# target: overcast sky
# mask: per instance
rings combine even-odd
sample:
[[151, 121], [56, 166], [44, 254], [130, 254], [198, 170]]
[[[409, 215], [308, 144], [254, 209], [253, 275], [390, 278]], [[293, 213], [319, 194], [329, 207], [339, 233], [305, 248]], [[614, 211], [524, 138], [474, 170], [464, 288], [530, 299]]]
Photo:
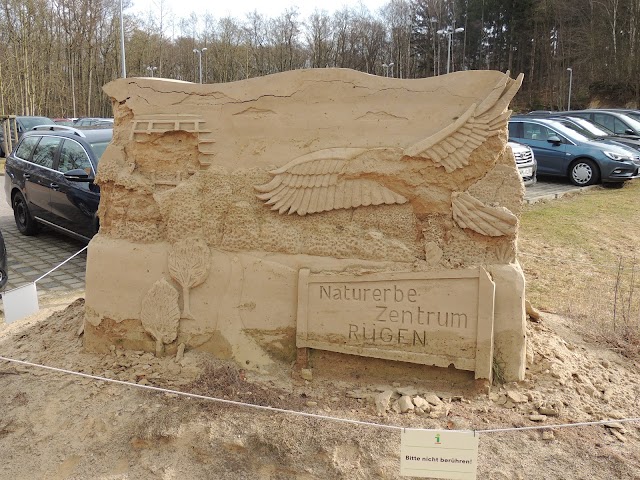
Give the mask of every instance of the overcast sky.
[[[368, 8], [370, 12], [375, 14], [381, 6], [388, 4], [390, 0], [305, 0], [301, 1], [291, 0], [229, 0], [222, 2], [199, 0], [165, 0], [165, 4], [176, 17], [187, 17], [193, 12], [200, 14], [208, 11], [214, 18], [220, 18], [228, 16], [244, 19], [247, 14], [256, 10], [260, 13], [270, 17], [276, 17], [291, 7], [297, 7], [301, 15], [301, 19], [305, 18], [316, 9], [325, 10], [330, 14], [347, 6], [351, 8], [361, 4]], [[131, 13], [148, 14], [149, 11], [158, 12], [160, 0], [132, 0], [132, 7], [125, 9], [125, 13]]]

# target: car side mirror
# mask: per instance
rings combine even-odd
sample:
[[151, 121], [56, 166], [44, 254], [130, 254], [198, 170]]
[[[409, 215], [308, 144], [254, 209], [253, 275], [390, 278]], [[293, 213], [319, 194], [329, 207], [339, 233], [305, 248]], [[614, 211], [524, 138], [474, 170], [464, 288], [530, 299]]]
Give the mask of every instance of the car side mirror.
[[627, 128], [624, 133], [627, 135], [636, 135], [636, 132], [633, 130], [629, 128]]
[[87, 182], [92, 183], [94, 180], [94, 178], [89, 176], [83, 169], [73, 169], [63, 174], [66, 180], [73, 182]]
[[552, 136], [547, 139], [548, 142], [553, 144], [556, 145], [560, 145], [562, 142], [562, 140], [557, 136]]

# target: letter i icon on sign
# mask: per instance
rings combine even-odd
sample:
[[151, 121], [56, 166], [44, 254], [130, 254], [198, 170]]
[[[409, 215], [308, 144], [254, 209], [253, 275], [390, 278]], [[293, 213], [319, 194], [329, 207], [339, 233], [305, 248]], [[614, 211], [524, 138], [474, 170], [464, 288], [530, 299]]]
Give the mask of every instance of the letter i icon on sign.
[[437, 445], [441, 444], [440, 439], [440, 434], [436, 434], [435, 436], [436, 442], [436, 444], [439, 444]]

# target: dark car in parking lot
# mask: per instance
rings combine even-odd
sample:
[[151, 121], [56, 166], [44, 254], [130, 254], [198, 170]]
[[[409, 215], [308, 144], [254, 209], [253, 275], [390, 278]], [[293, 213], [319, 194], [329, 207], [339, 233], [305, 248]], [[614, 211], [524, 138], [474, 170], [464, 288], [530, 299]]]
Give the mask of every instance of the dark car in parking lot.
[[640, 150], [640, 137], [628, 135], [617, 135], [602, 126], [593, 123], [583, 118], [567, 116], [555, 116], [553, 119], [593, 140], [604, 141], [626, 147], [636, 150]]
[[605, 109], [600, 109], [606, 111], [617, 112], [632, 118], [633, 119], [640, 122], [640, 110], [627, 109], [611, 108], [613, 109], [607, 108], [603, 108]]
[[59, 126], [42, 128], [25, 133], [16, 148], [7, 158], [5, 168], [5, 191], [7, 202], [11, 205], [18, 230], [25, 235], [35, 235], [41, 225], [47, 225], [77, 238], [87, 241], [97, 232], [99, 226], [97, 212], [100, 196], [99, 188], [94, 182], [99, 160], [112, 138], [112, 129], [81, 130]]
[[640, 122], [630, 116], [618, 111], [595, 109], [562, 112], [562, 114], [574, 117], [579, 117], [584, 118], [596, 124], [604, 127], [618, 135], [631, 135], [640, 136]]
[[4, 290], [8, 280], [7, 267], [7, 258], [6, 247], [5, 243], [4, 238], [0, 231], [0, 291]]
[[581, 134], [550, 118], [537, 118], [533, 116], [515, 116], [509, 120], [509, 140], [529, 145], [535, 154], [539, 174], [568, 177], [574, 185], [581, 186], [591, 185], [599, 182], [620, 184], [635, 177], [638, 171], [636, 161], [640, 161], [640, 153], [620, 145], [592, 140]]
[[73, 126], [78, 127], [104, 127], [113, 128], [114, 120], [111, 118], [79, 118], [74, 121]]

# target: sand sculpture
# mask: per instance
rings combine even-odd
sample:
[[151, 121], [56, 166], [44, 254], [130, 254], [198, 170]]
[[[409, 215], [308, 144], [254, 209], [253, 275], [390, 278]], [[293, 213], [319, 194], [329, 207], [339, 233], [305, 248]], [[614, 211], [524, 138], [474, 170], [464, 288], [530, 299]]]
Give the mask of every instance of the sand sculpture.
[[410, 80], [390, 79], [342, 69], [311, 69], [283, 73], [226, 84], [202, 85], [158, 79], [135, 78], [115, 80], [104, 88], [113, 101], [115, 120], [114, 138], [101, 161], [97, 181], [101, 187], [100, 232], [88, 247], [85, 346], [103, 352], [113, 345], [171, 355], [181, 348], [206, 350], [221, 358], [232, 358], [252, 368], [267, 368], [320, 349], [347, 354], [475, 371], [475, 378], [490, 378], [495, 366], [506, 380], [522, 380], [525, 364], [524, 279], [516, 258], [518, 220], [524, 192], [507, 139], [508, 106], [522, 81], [494, 71], [461, 72], [434, 78]]

